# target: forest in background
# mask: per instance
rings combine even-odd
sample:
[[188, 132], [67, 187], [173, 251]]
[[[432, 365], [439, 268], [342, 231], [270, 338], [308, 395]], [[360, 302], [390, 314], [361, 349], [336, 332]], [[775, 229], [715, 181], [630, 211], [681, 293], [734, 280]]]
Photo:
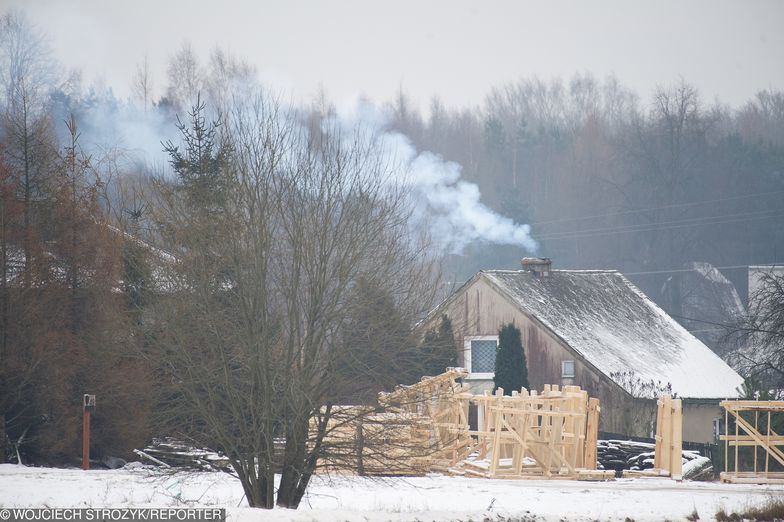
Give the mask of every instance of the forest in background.
[[[154, 267], [171, 247], [153, 229], [148, 198], [153, 178], [168, 169], [163, 142], [178, 139], [178, 117], [184, 121], [199, 97], [216, 117], [258, 83], [256, 71], [244, 59], [217, 49], [208, 57], [198, 57], [187, 43], [172, 52], [166, 79], [153, 79], [144, 59], [130, 75], [134, 98], [119, 100], [108, 86], [85, 86], [78, 75], [53, 59], [45, 38], [18, 13], [2, 17], [0, 68], [2, 126], [0, 130], [0, 174], [2, 178], [2, 383], [5, 426], [17, 439], [29, 427], [33, 457], [65, 462], [77, 450], [80, 406], [70, 401], [89, 387], [114, 406], [114, 416], [97, 422], [100, 453], [123, 453], [148, 437], [156, 376], [139, 353], [146, 341], [138, 329], [154, 296], [150, 289]], [[556, 268], [621, 270], [670, 314], [682, 319], [681, 273], [687, 263], [704, 261], [719, 267], [744, 296], [748, 265], [780, 263], [784, 241], [784, 91], [764, 89], [740, 108], [702, 99], [687, 78], [666, 79], [653, 93], [633, 93], [618, 80], [581, 73], [567, 79], [524, 79], [492, 89], [484, 100], [467, 100], [464, 107], [446, 107], [433, 97], [425, 112], [401, 90], [396, 99], [377, 103], [385, 131], [404, 135], [418, 152], [430, 151], [459, 166], [462, 180], [477, 185], [483, 205], [521, 226], [527, 224], [538, 249], [527, 251], [518, 244], [479, 238], [458, 246], [436, 240], [432, 257], [443, 257], [442, 287], [448, 292], [480, 269], [519, 268], [519, 257], [533, 254], [552, 258]], [[384, 305], [362, 327], [353, 322], [353, 333], [372, 331], [385, 351], [416, 342], [405, 334], [418, 320], [409, 313], [390, 313], [399, 302], [384, 295], [373, 301]], [[296, 109], [298, 121], [315, 126], [338, 111], [325, 94]], [[46, 429], [37, 420], [43, 410], [51, 412]], [[378, 317], [395, 317], [394, 324], [373, 322]]]
[[[462, 165], [464, 177], [479, 184], [484, 202], [517, 222], [530, 224], [532, 236], [540, 245], [537, 255], [553, 258], [556, 268], [589, 269], [619, 269], [669, 312], [679, 316], [679, 297], [668, 282], [691, 262], [708, 262], [720, 268], [745, 296], [748, 265], [780, 263], [784, 244], [784, 91], [762, 90], [741, 108], [703, 100], [698, 91], [683, 78], [657, 88], [649, 97], [630, 91], [614, 78], [598, 79], [588, 74], [578, 74], [568, 80], [525, 79], [493, 89], [481, 105], [456, 109], [443, 107], [434, 97], [427, 116], [422, 115], [403, 94], [390, 104], [395, 126], [423, 150], [432, 150]], [[519, 250], [505, 246], [475, 244], [447, 261], [459, 281], [484, 268], [519, 268]]]

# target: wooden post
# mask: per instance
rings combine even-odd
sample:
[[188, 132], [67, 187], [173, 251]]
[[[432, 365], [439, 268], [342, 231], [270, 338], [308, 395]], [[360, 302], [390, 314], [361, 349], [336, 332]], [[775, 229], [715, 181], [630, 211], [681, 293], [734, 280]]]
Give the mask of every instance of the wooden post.
[[671, 401], [672, 407], [672, 430], [671, 439], [670, 462], [669, 468], [671, 477], [678, 481], [682, 480], [682, 399], [675, 399]]
[[503, 388], [499, 387], [496, 391], [496, 399], [494, 403], [498, 409], [494, 413], [494, 424], [493, 443], [490, 467], [490, 476], [495, 476], [497, 471], [498, 466], [501, 455], [501, 438], [503, 414], [500, 410], [502, 406], [502, 399], [504, 392]]
[[664, 398], [662, 395], [657, 401], [657, 413], [656, 428], [655, 443], [654, 466], [655, 469], [661, 469], [664, 467], [663, 460], [663, 456], [664, 452], [663, 447], [663, 441], [664, 407]]
[[589, 400], [585, 442], [585, 451], [584, 464], [587, 469], [595, 470], [597, 462], [597, 454], [598, 432], [599, 416], [600, 408], [599, 399], [595, 398], [590, 398]]
[[[753, 468], [753, 472], [757, 475], [758, 467], [757, 461], [758, 459], [758, 445], [753, 446], [754, 451]], [[758, 427], [759, 415], [759, 411], [754, 412], [755, 417], [754, 426], [755, 431], [759, 431]]]
[[[729, 472], [728, 471], [728, 462], [729, 460], [728, 455], [728, 451], [729, 441], [725, 438], [725, 457], [724, 455], [725, 473]], [[725, 408], [725, 420], [724, 431], [725, 435], [729, 435], [729, 426], [728, 422], [729, 420], [729, 416], [728, 409]]]
[[[767, 411], [767, 434], [766, 443], [767, 447], [770, 447], [771, 423], [771, 411]], [[770, 452], [766, 451], [765, 472], [766, 478], [769, 472], [769, 460]]]
[[738, 463], [739, 458], [738, 457], [739, 446], [738, 443], [738, 436], [739, 424], [738, 420], [741, 415], [741, 411], [734, 411], [733, 414], [735, 417], [735, 451], [734, 468], [734, 472], [737, 474], [739, 470]]
[[90, 420], [91, 412], [95, 407], [95, 395], [84, 394], [83, 399], [83, 443], [82, 450], [83, 454], [82, 459], [82, 470], [89, 470], [90, 466], [89, 460], [90, 448]]

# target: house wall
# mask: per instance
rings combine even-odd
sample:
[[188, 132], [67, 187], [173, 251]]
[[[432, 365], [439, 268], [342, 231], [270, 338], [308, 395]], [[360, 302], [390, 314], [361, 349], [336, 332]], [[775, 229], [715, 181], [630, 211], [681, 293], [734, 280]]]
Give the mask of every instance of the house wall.
[[[466, 336], [496, 335], [503, 324], [512, 323], [520, 330], [527, 363], [530, 389], [541, 390], [545, 384], [575, 384], [588, 392], [590, 396], [600, 398], [600, 430], [640, 437], [649, 437], [653, 436], [656, 413], [655, 400], [634, 399], [569, 348], [566, 344], [535, 320], [529, 317], [508, 299], [497, 291], [484, 278], [480, 277], [459, 295], [454, 298], [441, 312], [447, 314], [452, 321], [458, 352], [459, 365], [465, 365], [464, 340]], [[710, 408], [695, 405], [684, 412], [684, 439], [691, 441], [712, 440], [712, 415]], [[561, 382], [561, 362], [568, 359], [575, 361], [575, 378], [568, 382]], [[493, 388], [493, 380], [475, 380], [468, 382], [474, 393], [482, 393]], [[428, 328], [435, 326], [441, 315], [431, 318], [432, 323], [424, 325]]]
[[715, 418], [723, 418], [723, 411], [719, 405], [720, 400], [695, 400], [683, 399], [683, 441], [706, 443], [714, 443], [714, 433], [713, 423]]

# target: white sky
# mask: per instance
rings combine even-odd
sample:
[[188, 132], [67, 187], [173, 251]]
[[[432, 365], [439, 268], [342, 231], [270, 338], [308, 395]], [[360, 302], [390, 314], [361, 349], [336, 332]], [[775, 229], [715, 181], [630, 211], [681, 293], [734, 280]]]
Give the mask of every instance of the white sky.
[[208, 1], [155, 0], [0, 0], [0, 12], [10, 6], [25, 11], [36, 26], [49, 34], [58, 59], [67, 66], [81, 68], [86, 83], [101, 78], [122, 96], [128, 95], [135, 65], [147, 52], [154, 74], [155, 96], [163, 94], [166, 60], [186, 38], [204, 58], [216, 44], [244, 57], [257, 66], [262, 79], [290, 92], [295, 98], [306, 99], [315, 94], [321, 84], [331, 98], [339, 101], [361, 94], [386, 102], [401, 87], [423, 105], [435, 92], [449, 105], [480, 104], [491, 86], [535, 74], [543, 78], [588, 71], [599, 77], [612, 73], [646, 99], [657, 84], [674, 82], [680, 75], [699, 88], [707, 102], [716, 98], [733, 105], [741, 104], [762, 88], [784, 88], [784, 1], [670, 1], [567, 1], [369, 0]]

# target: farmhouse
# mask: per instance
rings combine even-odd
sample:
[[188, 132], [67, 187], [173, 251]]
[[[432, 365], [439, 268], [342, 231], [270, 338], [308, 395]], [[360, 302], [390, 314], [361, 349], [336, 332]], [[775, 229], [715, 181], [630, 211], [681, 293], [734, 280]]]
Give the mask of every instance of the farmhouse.
[[713, 442], [717, 420], [720, 416], [719, 400], [726, 398], [737, 398], [743, 379], [720, 358], [661, 309], [620, 273], [613, 270], [552, 270], [550, 259], [524, 258], [522, 271], [492, 270], [479, 272], [434, 310], [422, 324], [426, 329], [435, 326], [444, 314], [451, 319], [459, 352], [459, 363], [470, 371], [467, 381], [476, 393], [492, 388], [498, 331], [503, 324], [512, 323], [521, 331], [531, 389], [542, 389], [545, 384], [577, 385], [601, 400], [600, 430], [607, 432], [646, 437], [652, 436], [655, 419], [655, 396], [670, 392], [683, 399], [684, 416], [683, 439], [692, 442]]

